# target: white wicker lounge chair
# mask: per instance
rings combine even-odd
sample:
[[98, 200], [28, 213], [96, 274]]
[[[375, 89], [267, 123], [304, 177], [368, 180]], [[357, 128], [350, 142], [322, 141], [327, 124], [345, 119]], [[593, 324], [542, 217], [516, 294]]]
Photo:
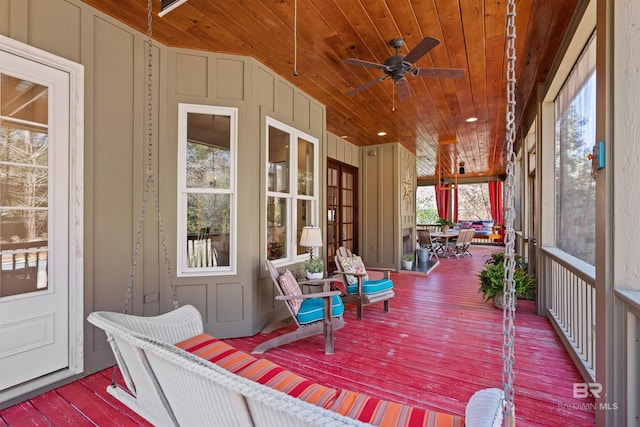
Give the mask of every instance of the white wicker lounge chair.
[[[175, 327], [165, 322], [178, 319], [182, 323], [178, 329], [185, 330], [183, 320], [193, 317], [197, 312], [192, 306], [186, 306], [162, 316], [146, 318], [103, 312], [92, 313], [88, 318], [91, 323], [103, 329], [116, 345], [112, 346], [123, 356], [127, 352], [133, 359], [126, 357], [119, 359], [126, 362], [129, 372], [133, 374], [134, 381], [145, 378], [145, 386], [142, 390], [136, 382], [135, 410], [155, 425], [206, 426], [244, 427], [251, 426], [366, 426], [366, 424], [289, 396], [284, 393], [234, 374], [216, 365], [161, 340], [145, 336], [145, 331], [158, 332], [157, 326], [164, 325], [175, 331]], [[171, 339], [176, 336], [171, 332], [164, 337]], [[123, 402], [129, 406], [131, 400]]]
[[198, 310], [188, 305], [160, 316], [148, 317], [142, 317], [111, 312], [94, 312], [89, 315], [88, 321], [106, 332], [108, 339], [126, 385], [127, 389], [114, 384], [107, 387], [108, 392], [127, 406], [155, 425], [175, 425], [175, 420], [167, 409], [167, 404], [157, 390], [157, 384], [150, 372], [143, 354], [139, 348], [130, 342], [129, 336], [135, 334], [171, 344], [179, 342], [204, 332], [201, 315]]
[[[203, 328], [201, 316], [193, 306], [184, 306], [169, 313], [154, 317], [140, 317], [116, 313], [102, 312], [91, 313], [88, 321], [106, 332], [130, 391], [109, 387], [109, 392], [135, 411], [157, 426], [325, 426], [364, 426], [369, 425], [331, 410], [311, 404], [270, 387], [232, 373], [222, 367], [172, 345], [201, 333]], [[497, 388], [478, 391], [470, 400], [466, 409], [465, 425], [485, 427], [501, 425], [501, 403], [502, 391]]]

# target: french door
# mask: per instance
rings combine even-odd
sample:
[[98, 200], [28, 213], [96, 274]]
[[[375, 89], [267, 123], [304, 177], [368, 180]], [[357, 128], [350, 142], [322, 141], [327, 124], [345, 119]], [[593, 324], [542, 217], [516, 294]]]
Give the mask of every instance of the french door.
[[[82, 153], [80, 136], [82, 129], [77, 117], [81, 112], [76, 89], [82, 67], [62, 59], [58, 62], [50, 54], [40, 62], [39, 52], [28, 46], [0, 38], [0, 330], [0, 401], [7, 400], [33, 387], [41, 386], [82, 371], [82, 292], [81, 273], [82, 251], [79, 230], [82, 226], [81, 209], [82, 202], [81, 161]], [[71, 128], [72, 118], [76, 126]], [[78, 192], [69, 190], [75, 186]]]
[[343, 246], [358, 254], [358, 187], [357, 168], [328, 158], [327, 169], [327, 233], [326, 237], [327, 247], [327, 271], [331, 272], [336, 270], [334, 257], [339, 247]]

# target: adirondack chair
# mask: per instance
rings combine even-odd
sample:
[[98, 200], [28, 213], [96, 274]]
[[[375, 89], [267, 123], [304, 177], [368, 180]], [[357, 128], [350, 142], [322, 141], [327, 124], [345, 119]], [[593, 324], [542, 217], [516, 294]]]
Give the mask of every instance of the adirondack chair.
[[384, 301], [384, 311], [389, 312], [389, 299], [395, 295], [393, 288], [393, 283], [389, 277], [389, 273], [396, 270], [389, 268], [370, 268], [371, 271], [375, 270], [384, 272], [384, 278], [376, 280], [369, 280], [368, 275], [360, 257], [354, 256], [350, 250], [342, 246], [338, 248], [335, 257], [335, 263], [338, 269], [335, 273], [342, 276], [347, 293], [343, 298], [344, 303], [353, 303], [357, 304], [357, 311], [358, 319], [362, 321], [363, 315], [363, 307], [378, 302]]
[[[343, 314], [344, 310], [343, 303], [339, 296], [342, 293], [338, 290], [330, 291], [330, 284], [338, 279], [322, 279], [298, 282], [288, 270], [281, 274], [270, 261], [266, 260], [265, 265], [279, 294], [275, 299], [284, 301], [297, 327], [294, 331], [275, 337], [257, 346], [251, 352], [255, 354], [260, 354], [270, 349], [318, 334], [324, 334], [325, 342], [325, 354], [334, 354], [334, 342], [333, 331], [340, 329], [344, 326]], [[323, 283], [323, 292], [308, 294], [302, 294], [300, 285], [316, 285], [319, 283]]]

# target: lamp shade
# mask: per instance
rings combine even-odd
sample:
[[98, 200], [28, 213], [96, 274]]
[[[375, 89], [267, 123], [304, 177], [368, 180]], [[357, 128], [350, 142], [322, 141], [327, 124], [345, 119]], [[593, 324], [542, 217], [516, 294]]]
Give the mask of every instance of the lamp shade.
[[322, 235], [319, 227], [309, 226], [305, 226], [302, 230], [300, 241], [300, 247], [323, 247]]

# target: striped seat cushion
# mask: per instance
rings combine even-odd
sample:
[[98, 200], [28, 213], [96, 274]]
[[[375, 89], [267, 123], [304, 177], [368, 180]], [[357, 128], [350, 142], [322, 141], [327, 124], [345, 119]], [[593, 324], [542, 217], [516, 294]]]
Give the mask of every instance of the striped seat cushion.
[[455, 427], [464, 426], [464, 421], [461, 417], [427, 410], [396, 403], [381, 400], [355, 392], [343, 390], [329, 409], [346, 416], [377, 426], [383, 426], [396, 427], [400, 426], [409, 427]]
[[323, 386], [291, 372], [266, 359], [260, 359], [248, 366], [237, 374], [243, 377], [283, 392], [293, 397], [298, 398], [312, 404], [326, 408], [330, 406], [334, 401], [338, 393], [337, 390], [329, 387]]
[[250, 355], [237, 349], [218, 339], [210, 335], [204, 333], [176, 344], [175, 345], [180, 348], [197, 356], [207, 360], [233, 373], [236, 373], [241, 370], [254, 363], [257, 359]]

